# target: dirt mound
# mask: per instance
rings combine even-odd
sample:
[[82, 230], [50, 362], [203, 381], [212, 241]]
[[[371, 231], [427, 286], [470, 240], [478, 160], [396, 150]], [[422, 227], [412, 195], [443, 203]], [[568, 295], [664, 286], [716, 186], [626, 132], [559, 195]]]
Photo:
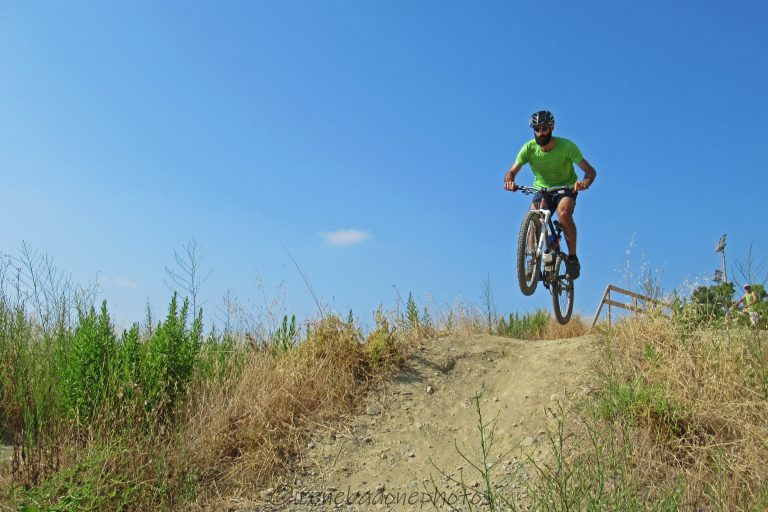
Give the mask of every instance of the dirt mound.
[[[595, 335], [566, 340], [524, 341], [488, 336], [475, 336], [467, 338], [448, 337], [424, 343], [394, 379], [368, 397], [360, 415], [347, 419], [343, 428], [335, 431], [321, 430], [309, 444], [298, 471], [291, 481], [262, 492], [263, 502], [245, 508], [249, 510], [397, 510], [434, 509], [433, 500], [439, 509], [464, 508], [457, 501], [461, 487], [446, 477], [461, 478], [471, 487], [483, 486], [480, 476], [458, 452], [457, 448], [474, 460], [481, 454], [474, 396], [481, 392], [480, 406], [485, 422], [499, 415], [491, 460], [503, 457], [500, 473], [516, 474], [516, 480], [529, 478], [532, 473], [528, 457], [540, 460], [548, 457], [545, 410], [586, 391], [585, 377], [597, 347]], [[514, 479], [506, 485], [516, 485]]]

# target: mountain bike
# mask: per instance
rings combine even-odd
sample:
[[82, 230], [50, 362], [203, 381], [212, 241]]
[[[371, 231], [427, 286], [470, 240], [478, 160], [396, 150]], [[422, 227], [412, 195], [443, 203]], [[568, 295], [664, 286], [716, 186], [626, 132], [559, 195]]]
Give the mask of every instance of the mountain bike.
[[750, 309], [746, 306], [739, 307], [733, 304], [726, 313], [726, 321], [730, 324], [735, 326], [743, 322], [749, 321], [750, 325], [754, 327], [758, 322], [759, 317], [758, 313]]
[[542, 200], [538, 209], [529, 211], [524, 218], [520, 229], [517, 250], [517, 270], [520, 289], [524, 295], [529, 296], [535, 292], [539, 281], [551, 292], [554, 315], [560, 324], [567, 324], [572, 316], [574, 293], [574, 282], [564, 270], [566, 256], [560, 248], [562, 227], [558, 220], [553, 220], [553, 213], [548, 206], [548, 199], [573, 188], [563, 187], [539, 188], [522, 186], [517, 189], [527, 195], [538, 192], [542, 192]]

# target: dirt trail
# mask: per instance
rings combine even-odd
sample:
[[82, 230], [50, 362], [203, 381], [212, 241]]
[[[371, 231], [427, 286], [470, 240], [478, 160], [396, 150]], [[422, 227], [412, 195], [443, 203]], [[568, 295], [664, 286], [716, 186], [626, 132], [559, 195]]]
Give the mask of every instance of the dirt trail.
[[[498, 414], [498, 422], [492, 455], [494, 460], [505, 454], [499, 472], [517, 475], [508, 485], [515, 486], [534, 473], [527, 456], [542, 460], [548, 457], [545, 410], [587, 392], [585, 377], [598, 347], [594, 335], [565, 340], [524, 341], [488, 336], [473, 336], [468, 338], [448, 337], [424, 343], [402, 371], [390, 382], [368, 397], [360, 415], [351, 418], [337, 431], [321, 431], [309, 444], [297, 475], [284, 485], [265, 490], [261, 505], [251, 504], [246, 510], [435, 510], [428, 500], [436, 500], [439, 510], [451, 508], [443, 502], [452, 500], [458, 510], [467, 508], [456, 503], [459, 488], [436, 469], [457, 479], [463, 473], [467, 485], [481, 485], [479, 474], [458, 454], [456, 446], [474, 459], [479, 454], [478, 419], [473, 399], [477, 392], [482, 392], [481, 409], [486, 421]], [[436, 493], [433, 480], [441, 494]]]

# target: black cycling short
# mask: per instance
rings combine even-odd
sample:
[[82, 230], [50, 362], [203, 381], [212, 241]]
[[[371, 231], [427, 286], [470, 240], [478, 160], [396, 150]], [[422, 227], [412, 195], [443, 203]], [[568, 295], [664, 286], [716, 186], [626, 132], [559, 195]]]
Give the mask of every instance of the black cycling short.
[[[574, 198], [574, 203], [579, 193], [570, 189], [555, 193], [548, 193], [546, 200], [546, 209], [548, 209], [554, 213], [557, 209], [558, 204], [563, 197], [567, 197]], [[540, 204], [542, 199], [543, 192], [537, 192], [532, 199], [532, 206], [536, 209], [541, 208]]]

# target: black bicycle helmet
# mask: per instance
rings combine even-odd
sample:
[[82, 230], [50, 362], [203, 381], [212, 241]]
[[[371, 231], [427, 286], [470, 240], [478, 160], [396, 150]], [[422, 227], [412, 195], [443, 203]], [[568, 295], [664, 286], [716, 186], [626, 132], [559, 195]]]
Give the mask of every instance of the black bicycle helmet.
[[550, 111], [546, 110], [542, 110], [535, 113], [530, 116], [529, 126], [532, 127], [543, 125], [552, 125], [555, 123], [555, 119], [553, 115]]

